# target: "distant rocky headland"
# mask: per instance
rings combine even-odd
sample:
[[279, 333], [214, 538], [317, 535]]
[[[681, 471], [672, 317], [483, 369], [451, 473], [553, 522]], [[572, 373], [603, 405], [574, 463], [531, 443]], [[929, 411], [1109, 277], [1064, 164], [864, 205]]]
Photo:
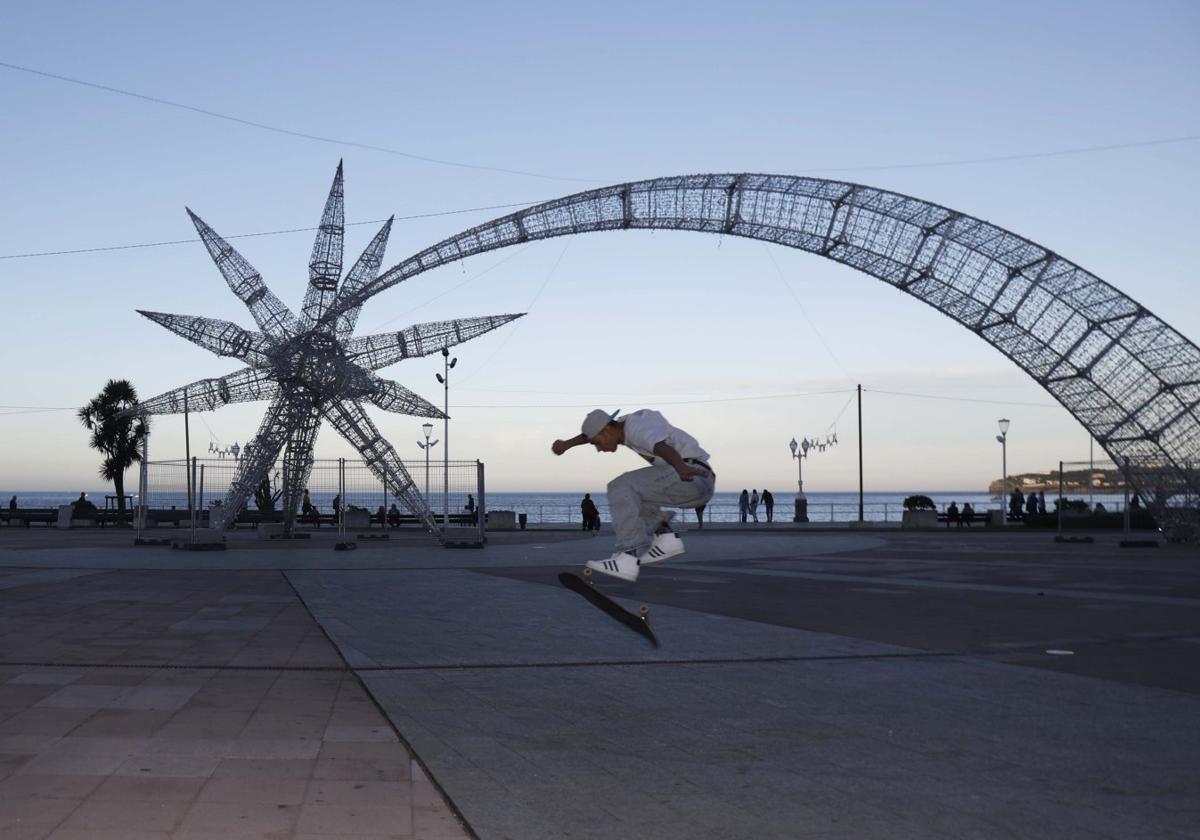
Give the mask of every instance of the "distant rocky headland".
[[[1068, 494], [1101, 493], [1120, 493], [1124, 491], [1124, 482], [1119, 469], [1084, 469], [1064, 470], [1062, 474], [1062, 483], [1063, 491]], [[1059, 492], [1060, 476], [1058, 470], [1046, 472], [1033, 472], [1009, 476], [1008, 481], [1009, 490], [1016, 488], [1024, 492]], [[988, 493], [999, 494], [1003, 492], [1003, 480], [997, 479], [990, 483]]]

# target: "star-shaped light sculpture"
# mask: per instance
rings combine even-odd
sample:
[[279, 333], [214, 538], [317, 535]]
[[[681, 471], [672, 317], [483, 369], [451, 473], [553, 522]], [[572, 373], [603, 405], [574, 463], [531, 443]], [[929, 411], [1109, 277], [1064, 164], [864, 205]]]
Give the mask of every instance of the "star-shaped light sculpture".
[[[282, 511], [289, 530], [313, 464], [313, 445], [322, 420], [326, 420], [357, 450], [373, 473], [432, 533], [441, 534], [435, 518], [391, 444], [385, 440], [364, 409], [364, 401], [393, 413], [433, 418], [446, 416], [437, 407], [398, 383], [379, 377], [375, 371], [402, 360], [436, 353], [507, 324], [525, 313], [467, 318], [413, 325], [401, 331], [352, 337], [365, 290], [378, 276], [393, 219], [388, 220], [342, 279], [344, 225], [342, 164], [338, 165], [309, 262], [309, 283], [299, 316], [293, 313], [267, 286], [251, 264], [195, 214], [187, 210], [205, 246], [234, 294], [246, 305], [259, 328], [253, 332], [225, 320], [142, 311], [142, 315], [215, 354], [242, 360], [248, 366], [222, 377], [200, 380], [141, 402], [129, 414], [182, 414], [186, 397], [189, 410], [212, 410], [230, 403], [271, 400], [253, 443], [247, 445], [224, 501], [211, 515], [213, 528], [228, 528], [283, 454]], [[352, 306], [339, 305], [354, 298]]]

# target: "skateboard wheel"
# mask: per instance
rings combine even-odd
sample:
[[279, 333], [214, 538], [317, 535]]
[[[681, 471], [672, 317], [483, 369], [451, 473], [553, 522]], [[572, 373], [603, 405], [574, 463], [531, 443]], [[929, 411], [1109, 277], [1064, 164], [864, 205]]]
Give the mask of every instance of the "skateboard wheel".
[[642, 603], [639, 608], [639, 614], [644, 617], [648, 614], [650, 610], [648, 606]]
[[589, 567], [585, 567], [583, 571], [583, 576], [584, 574], [585, 579], [590, 579], [594, 571]]

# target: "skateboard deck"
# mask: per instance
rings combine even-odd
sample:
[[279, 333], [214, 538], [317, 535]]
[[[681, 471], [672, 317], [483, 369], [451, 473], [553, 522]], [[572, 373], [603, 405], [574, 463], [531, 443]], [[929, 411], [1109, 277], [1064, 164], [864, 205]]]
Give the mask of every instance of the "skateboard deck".
[[581, 595], [590, 603], [611, 617], [643, 636], [655, 646], [659, 647], [659, 642], [648, 621], [649, 608], [643, 604], [636, 615], [599, 590], [591, 581], [591, 569], [585, 571], [586, 579], [573, 573], [565, 572], [558, 574], [558, 580], [563, 586]]

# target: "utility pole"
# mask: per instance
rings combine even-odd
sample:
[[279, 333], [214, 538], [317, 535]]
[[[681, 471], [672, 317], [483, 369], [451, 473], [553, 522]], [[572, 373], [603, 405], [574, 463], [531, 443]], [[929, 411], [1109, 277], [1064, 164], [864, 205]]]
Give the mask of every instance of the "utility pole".
[[449, 528], [449, 501], [448, 440], [448, 426], [449, 422], [448, 405], [449, 372], [456, 364], [457, 358], [451, 358], [448, 349], [444, 347], [441, 352], [444, 358], [444, 374], [435, 374], [436, 378], [444, 387], [444, 423], [443, 450], [444, 472], [443, 499], [443, 527]]
[[185, 432], [185, 465], [189, 514], [190, 534], [190, 540], [193, 544], [195, 540], [195, 522], [193, 488], [193, 467], [190, 449], [189, 407], [188, 392], [186, 387], [183, 394], [184, 408]]
[[858, 383], [857, 388], [858, 440], [858, 467], [859, 489], [858, 520], [860, 523], [864, 521], [864, 499], [863, 476], [863, 438], [862, 415], [862, 386]]

